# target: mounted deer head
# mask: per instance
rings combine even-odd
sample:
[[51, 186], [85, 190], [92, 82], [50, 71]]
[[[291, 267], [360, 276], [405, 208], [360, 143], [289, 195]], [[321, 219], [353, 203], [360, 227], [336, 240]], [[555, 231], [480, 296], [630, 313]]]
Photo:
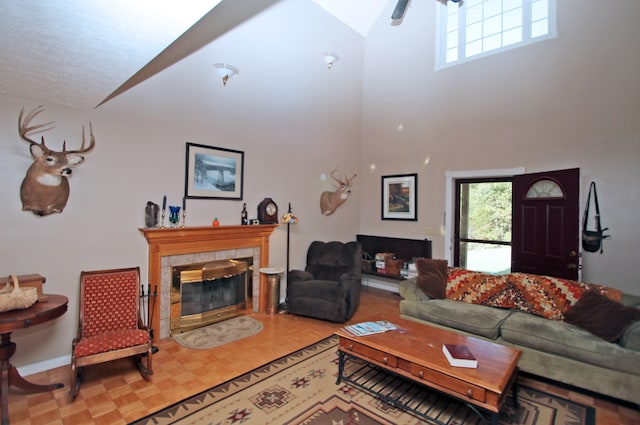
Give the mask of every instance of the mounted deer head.
[[43, 111], [44, 107], [40, 105], [25, 115], [24, 107], [20, 112], [18, 119], [18, 128], [20, 137], [30, 144], [30, 152], [34, 161], [27, 171], [26, 175], [21, 185], [20, 194], [24, 211], [31, 211], [37, 215], [44, 216], [54, 213], [61, 213], [66, 205], [69, 195], [69, 185], [67, 176], [72, 174], [72, 168], [84, 161], [84, 157], [80, 155], [93, 149], [95, 140], [90, 123], [90, 144], [85, 149], [85, 136], [83, 127], [81, 148], [77, 150], [66, 150], [66, 141], [63, 142], [63, 149], [59, 152], [54, 151], [45, 146], [44, 136], [39, 143], [30, 138], [33, 134], [51, 130], [53, 122], [29, 126], [32, 120]]
[[326, 216], [333, 214], [337, 208], [345, 202], [349, 197], [351, 193], [351, 181], [358, 175], [354, 173], [351, 177], [347, 178], [344, 174], [340, 179], [335, 176], [337, 169], [334, 169], [330, 174], [336, 187], [336, 191], [326, 191], [321, 194], [320, 203], [321, 213]]

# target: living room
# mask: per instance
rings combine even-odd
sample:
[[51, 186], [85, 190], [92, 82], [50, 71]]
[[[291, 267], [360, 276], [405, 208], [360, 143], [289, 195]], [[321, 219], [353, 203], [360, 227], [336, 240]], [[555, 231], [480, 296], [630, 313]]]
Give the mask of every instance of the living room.
[[[580, 167], [582, 200], [586, 198], [590, 180], [598, 183], [602, 218], [614, 237], [606, 243], [604, 254], [584, 254], [582, 280], [610, 285], [633, 294], [640, 294], [634, 267], [637, 257], [633, 248], [640, 235], [629, 214], [640, 201], [637, 187], [629, 183], [640, 180], [639, 55], [638, 46], [640, 6], [628, 0], [626, 9], [606, 8], [597, 0], [557, 2], [557, 38], [434, 72], [435, 6], [431, 0], [414, 0], [400, 26], [389, 24], [395, 1], [389, 1], [365, 38], [313, 2], [288, 0], [278, 3], [137, 86], [96, 108], [69, 106], [56, 95], [56, 83], [44, 88], [41, 97], [27, 98], [3, 84], [0, 97], [0, 126], [3, 136], [1, 163], [4, 183], [0, 189], [5, 207], [2, 255], [5, 275], [39, 273], [46, 277], [45, 291], [69, 297], [69, 311], [56, 321], [13, 334], [18, 350], [13, 363], [31, 372], [67, 364], [77, 326], [79, 273], [85, 270], [140, 266], [143, 277], [147, 275], [147, 245], [142, 233], [146, 201], [181, 205], [184, 192], [186, 142], [237, 150], [245, 152], [243, 200], [186, 200], [188, 226], [205, 226], [217, 217], [222, 225], [239, 224], [242, 202], [246, 202], [250, 217], [256, 217], [256, 205], [267, 196], [275, 200], [282, 215], [290, 202], [301, 223], [291, 227], [291, 268], [303, 267], [307, 246], [314, 240], [351, 240], [359, 233], [433, 240], [434, 257], [444, 258], [445, 175], [447, 171], [506, 169], [521, 166], [531, 172]], [[46, 107], [37, 122], [55, 121], [55, 128], [44, 134], [48, 146], [58, 150], [66, 138], [69, 148], [79, 147], [82, 126], [91, 123], [97, 144], [70, 178], [71, 193], [65, 211], [42, 218], [21, 210], [19, 186], [32, 160], [16, 129], [18, 113], [42, 104]], [[418, 221], [411, 222], [381, 220], [381, 175], [418, 173]], [[332, 216], [322, 216], [319, 206], [320, 193], [333, 188], [330, 173], [336, 166], [341, 174], [357, 173], [351, 196]], [[286, 265], [286, 227], [275, 229], [270, 240], [271, 265]], [[241, 71], [224, 86], [211, 65], [217, 62], [231, 63]], [[341, 57], [329, 70], [321, 55], [329, 49]], [[61, 86], [74, 77], [61, 76]]]

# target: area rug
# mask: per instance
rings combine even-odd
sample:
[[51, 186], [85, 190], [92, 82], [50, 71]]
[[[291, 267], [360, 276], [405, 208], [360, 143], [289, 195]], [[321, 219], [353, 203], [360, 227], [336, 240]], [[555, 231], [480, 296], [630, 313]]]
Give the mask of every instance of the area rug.
[[250, 316], [246, 315], [242, 315], [197, 329], [186, 332], [173, 336], [173, 339], [181, 345], [188, 348], [195, 349], [206, 349], [215, 347], [250, 336], [254, 335], [262, 331], [263, 327], [262, 323]]
[[[330, 425], [340, 424], [389, 425], [415, 425], [428, 423], [345, 383], [336, 385], [337, 367], [337, 337], [330, 337], [174, 405], [133, 423], [137, 425], [161, 425], [168, 424], [191, 425], [225, 425], [242, 424], [247, 425], [286, 424]], [[521, 385], [518, 393], [519, 407], [515, 408], [510, 397], [506, 401], [499, 421], [500, 425], [595, 425], [595, 409], [526, 387]], [[435, 396], [416, 384], [414, 394], [425, 395], [420, 400], [442, 423], [450, 425], [469, 424], [482, 424], [482, 420], [466, 406], [452, 402], [449, 397]]]

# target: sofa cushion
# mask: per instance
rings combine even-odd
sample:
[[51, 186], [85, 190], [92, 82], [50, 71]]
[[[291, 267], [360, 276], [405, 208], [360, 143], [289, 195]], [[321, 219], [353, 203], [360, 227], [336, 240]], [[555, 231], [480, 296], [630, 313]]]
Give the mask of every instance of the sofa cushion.
[[636, 321], [640, 320], [640, 309], [625, 306], [606, 297], [595, 291], [587, 291], [576, 304], [565, 313], [565, 320], [570, 323], [582, 328], [607, 341], [611, 342], [619, 340], [623, 334], [626, 327]]
[[640, 351], [640, 320], [628, 326], [624, 332], [622, 337], [619, 343], [622, 347], [636, 351]]
[[432, 299], [427, 294], [417, 287], [417, 277], [414, 277], [403, 281], [399, 284], [398, 291], [401, 297], [406, 300], [411, 301], [426, 301]]
[[513, 312], [501, 325], [501, 336], [504, 341], [541, 351], [567, 357], [608, 368], [640, 375], [640, 352], [626, 349], [616, 344], [608, 342], [577, 326], [563, 322], [549, 320], [533, 315], [521, 312]]
[[448, 272], [447, 267], [448, 263], [447, 260], [443, 260], [426, 258], [419, 258], [415, 261], [417, 272], [417, 286], [430, 297], [436, 299], [445, 299], [446, 297], [447, 278]]
[[628, 306], [632, 306], [638, 308], [640, 308], [640, 296], [624, 293], [622, 293], [620, 301], [623, 305]]
[[432, 299], [432, 300], [420, 302], [414, 302], [402, 301], [400, 305], [401, 313], [409, 316], [468, 332], [488, 338], [495, 339], [499, 336], [500, 326], [503, 321], [508, 317], [511, 312], [507, 310], [501, 310], [490, 307], [448, 300], [440, 300]]

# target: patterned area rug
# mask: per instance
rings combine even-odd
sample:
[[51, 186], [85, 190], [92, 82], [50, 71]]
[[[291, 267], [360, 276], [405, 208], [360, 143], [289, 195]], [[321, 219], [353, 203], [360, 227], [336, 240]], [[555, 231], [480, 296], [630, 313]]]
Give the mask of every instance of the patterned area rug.
[[185, 347], [193, 349], [206, 349], [215, 347], [259, 333], [263, 328], [262, 323], [250, 316], [243, 315], [210, 325], [173, 336], [174, 340]]
[[[243, 424], [248, 425], [285, 424], [331, 425], [340, 424], [417, 425], [427, 423], [410, 414], [402, 411], [366, 393], [343, 383], [336, 385], [337, 367], [337, 337], [330, 337], [174, 405], [133, 423], [137, 425], [148, 424], [162, 425], [167, 424], [192, 425], [199, 424], [224, 425]], [[595, 425], [595, 408], [585, 406], [526, 387], [521, 386], [519, 392], [519, 407], [515, 408], [509, 396], [498, 421], [502, 425], [512, 424], [525, 425]], [[481, 424], [482, 420], [465, 405], [450, 402], [448, 397], [426, 396], [430, 403], [423, 408], [440, 411], [439, 421], [448, 425], [471, 424]], [[347, 367], [350, 363], [355, 370], [358, 366], [348, 361]]]

